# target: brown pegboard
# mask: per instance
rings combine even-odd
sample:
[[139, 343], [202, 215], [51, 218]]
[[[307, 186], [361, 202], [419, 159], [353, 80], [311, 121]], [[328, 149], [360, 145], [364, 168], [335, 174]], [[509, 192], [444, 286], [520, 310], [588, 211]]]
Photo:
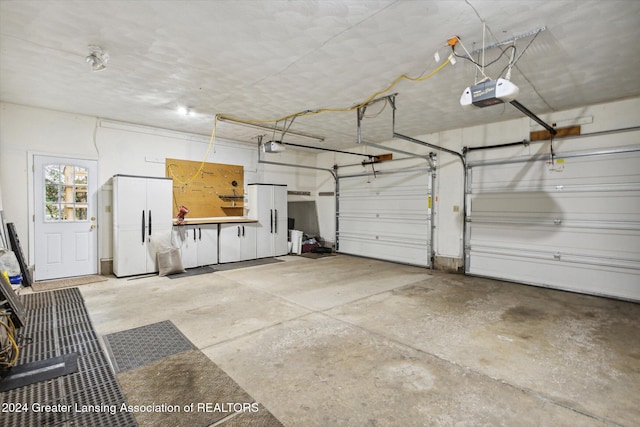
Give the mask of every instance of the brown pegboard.
[[244, 203], [244, 167], [239, 165], [220, 164], [167, 158], [165, 165], [167, 177], [173, 178], [173, 218], [177, 217], [178, 207], [182, 205], [187, 207], [189, 211], [187, 218], [199, 218], [233, 216], [242, 216]]

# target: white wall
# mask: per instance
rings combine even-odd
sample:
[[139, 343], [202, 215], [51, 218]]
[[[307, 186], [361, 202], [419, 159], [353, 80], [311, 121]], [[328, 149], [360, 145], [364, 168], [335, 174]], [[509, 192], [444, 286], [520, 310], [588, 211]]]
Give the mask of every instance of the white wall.
[[[463, 212], [464, 188], [462, 163], [456, 156], [438, 151], [438, 166], [434, 194], [435, 223], [434, 248], [436, 255], [461, 260], [463, 249]], [[474, 147], [514, 142], [529, 139], [531, 131], [543, 129], [538, 124], [524, 116], [518, 119], [424, 135], [409, 135], [416, 138], [460, 153], [465, 146]], [[575, 124], [577, 118], [582, 118], [581, 134], [640, 126], [640, 97], [616, 102], [591, 106], [539, 116], [547, 123], [557, 123], [559, 128]], [[555, 152], [560, 156], [564, 153], [620, 147], [639, 146], [638, 132], [625, 132], [621, 133], [571, 139], [559, 139], [554, 142]], [[528, 156], [549, 152], [549, 141], [519, 147], [469, 152], [468, 161], [476, 161]], [[335, 201], [331, 198], [319, 198], [320, 231], [323, 236], [335, 236]], [[316, 167], [331, 167], [335, 162], [339, 165], [360, 162], [360, 158], [342, 156], [329, 153], [318, 155]], [[402, 140], [394, 140], [382, 144], [400, 150], [425, 155], [433, 149]], [[326, 173], [316, 173], [316, 191], [333, 191], [333, 181]], [[379, 164], [376, 168], [402, 168], [415, 163], [414, 159], [386, 164]], [[365, 168], [358, 166], [350, 168], [340, 168], [340, 174], [364, 172]], [[401, 158], [403, 154], [394, 154], [394, 159]]]
[[[98, 160], [99, 178], [98, 213], [99, 242], [99, 255], [101, 259], [108, 259], [112, 257], [111, 177], [116, 174], [124, 174], [154, 176], [165, 176], [165, 157], [197, 161], [204, 159], [210, 139], [210, 135], [196, 135], [137, 125], [7, 103], [1, 103], [0, 108], [0, 184], [5, 215], [8, 222], [14, 222], [23, 246], [23, 252], [29, 256], [29, 262], [33, 263], [33, 224], [30, 220], [33, 201], [32, 176], [29, 172], [33, 154], [86, 158]], [[245, 169], [245, 184], [256, 182], [286, 184], [292, 189], [312, 189], [315, 183], [315, 174], [293, 168], [259, 165], [256, 145], [216, 139], [216, 143], [206, 159], [209, 162], [243, 165]], [[281, 155], [288, 161], [313, 164], [314, 156], [307, 153], [292, 153], [288, 151]]]
[[[98, 159], [99, 165], [99, 199], [100, 259], [111, 258], [111, 175], [118, 174], [164, 176], [164, 157], [199, 161], [203, 159], [209, 140], [209, 135], [195, 135], [109, 121], [92, 117], [65, 113], [5, 103], [0, 105], [0, 182], [2, 205], [7, 221], [14, 222], [31, 263], [33, 259], [31, 214], [29, 156], [34, 153]], [[219, 140], [206, 161], [218, 163], [240, 164], [245, 167], [245, 183], [257, 182], [287, 184], [289, 191], [309, 191], [311, 196], [290, 196], [288, 200], [317, 200], [320, 235], [331, 242], [335, 235], [335, 197], [317, 195], [335, 190], [335, 182], [329, 172], [281, 166], [258, 164], [256, 145]], [[462, 257], [463, 197], [463, 167], [455, 156], [439, 152], [434, 201], [436, 233], [434, 237], [434, 248], [437, 256], [456, 258]], [[519, 141], [529, 138], [530, 131], [541, 129], [527, 117], [514, 120], [430, 134], [410, 136], [459, 152], [466, 146], [479, 146]], [[582, 125], [582, 134], [636, 126], [640, 126], [640, 97], [618, 102], [592, 106], [540, 116], [549, 123], [557, 122], [560, 127], [578, 118], [586, 118], [587, 123]], [[323, 152], [319, 154], [288, 149], [280, 154], [262, 154], [262, 160], [330, 169], [335, 165], [360, 164], [362, 157]], [[557, 140], [554, 144], [557, 153], [621, 146], [638, 146], [637, 133], [621, 133], [579, 139]], [[516, 157], [548, 152], [550, 145], [546, 142], [521, 147], [473, 152], [467, 157], [471, 161], [495, 158]], [[400, 140], [386, 142], [391, 147], [426, 155], [431, 149]], [[422, 160], [411, 159], [378, 164], [377, 169], [392, 169], [424, 164]], [[368, 169], [359, 165], [340, 169], [341, 174], [363, 172]], [[372, 153], [375, 149], [355, 146], [351, 151]], [[394, 153], [396, 159], [404, 156]]]

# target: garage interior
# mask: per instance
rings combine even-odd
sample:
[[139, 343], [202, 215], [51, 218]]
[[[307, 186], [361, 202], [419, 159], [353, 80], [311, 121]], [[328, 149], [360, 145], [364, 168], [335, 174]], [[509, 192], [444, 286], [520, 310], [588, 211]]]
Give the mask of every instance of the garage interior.
[[640, 387], [640, 105], [638, 1], [412, 1], [408, 0], [85, 2], [66, 0], [34, 2], [0, 1], [0, 193], [2, 285], [0, 299], [0, 395], [3, 425], [134, 425], [265, 426], [388, 425], [637, 425]]

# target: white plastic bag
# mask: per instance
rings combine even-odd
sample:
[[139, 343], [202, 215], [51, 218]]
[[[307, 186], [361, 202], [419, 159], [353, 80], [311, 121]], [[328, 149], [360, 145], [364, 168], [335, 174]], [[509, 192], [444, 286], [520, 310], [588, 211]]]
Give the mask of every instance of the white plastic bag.
[[21, 274], [20, 266], [14, 252], [3, 248], [0, 251], [0, 270], [7, 271], [8, 276], [11, 277], [16, 276]]

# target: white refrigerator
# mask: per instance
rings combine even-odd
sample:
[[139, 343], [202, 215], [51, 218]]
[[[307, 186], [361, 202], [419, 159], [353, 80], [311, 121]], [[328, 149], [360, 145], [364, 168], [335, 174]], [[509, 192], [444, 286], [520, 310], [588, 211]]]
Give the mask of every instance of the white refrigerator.
[[113, 236], [113, 271], [115, 276], [119, 277], [158, 272], [155, 248], [160, 244], [168, 245], [171, 241], [172, 219], [172, 179], [168, 178], [145, 177], [126, 175], [114, 175], [113, 180], [113, 204], [112, 208], [114, 229]]
[[286, 255], [288, 251], [287, 243], [288, 237], [287, 185], [261, 184], [250, 184], [247, 186], [248, 196], [249, 217], [258, 220], [257, 227], [256, 246], [257, 258], [261, 258]]

